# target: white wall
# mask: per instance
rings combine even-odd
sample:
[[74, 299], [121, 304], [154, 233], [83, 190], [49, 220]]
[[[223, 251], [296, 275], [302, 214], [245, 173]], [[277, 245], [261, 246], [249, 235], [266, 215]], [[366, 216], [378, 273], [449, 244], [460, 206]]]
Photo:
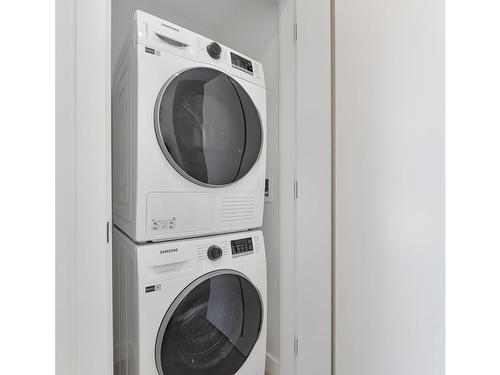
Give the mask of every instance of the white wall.
[[336, 116], [336, 166], [336, 270], [336, 338], [335, 345], [336, 375], [444, 375], [444, 0], [336, 0], [335, 32]]

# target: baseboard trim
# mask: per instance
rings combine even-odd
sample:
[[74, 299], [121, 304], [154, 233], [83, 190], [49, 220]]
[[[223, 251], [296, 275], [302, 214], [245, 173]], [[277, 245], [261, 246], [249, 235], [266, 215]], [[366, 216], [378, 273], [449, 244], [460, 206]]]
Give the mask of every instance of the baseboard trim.
[[266, 355], [266, 375], [279, 375], [279, 361], [273, 356], [268, 353]]

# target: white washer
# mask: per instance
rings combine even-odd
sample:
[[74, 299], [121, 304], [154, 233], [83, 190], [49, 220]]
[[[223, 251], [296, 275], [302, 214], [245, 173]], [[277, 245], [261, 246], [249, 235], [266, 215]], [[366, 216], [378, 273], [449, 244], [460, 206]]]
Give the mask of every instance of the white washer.
[[114, 228], [113, 235], [114, 375], [180, 375], [263, 375], [265, 371], [267, 310], [265, 249], [261, 231], [247, 231], [234, 234], [141, 245], [135, 243], [118, 229]]
[[263, 215], [266, 157], [266, 92], [262, 65], [252, 59], [199, 35], [140, 11], [136, 11], [133, 34], [124, 48], [114, 73], [113, 98], [113, 218], [115, 224], [137, 242], [158, 241], [257, 228], [262, 225]]

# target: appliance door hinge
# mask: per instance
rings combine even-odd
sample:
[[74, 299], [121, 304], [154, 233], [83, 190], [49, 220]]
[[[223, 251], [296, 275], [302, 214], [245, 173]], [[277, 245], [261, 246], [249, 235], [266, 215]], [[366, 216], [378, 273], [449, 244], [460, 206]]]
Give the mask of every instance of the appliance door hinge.
[[298, 24], [296, 21], [294, 24], [293, 31], [294, 37], [294, 41], [297, 41], [298, 37]]
[[294, 193], [295, 199], [298, 199], [299, 197], [299, 184], [298, 180], [295, 180], [294, 185]]
[[107, 243], [111, 242], [110, 241], [110, 225], [109, 220], [106, 224], [106, 235]]
[[294, 340], [294, 353], [296, 357], [299, 355], [299, 341], [297, 337], [295, 337]]

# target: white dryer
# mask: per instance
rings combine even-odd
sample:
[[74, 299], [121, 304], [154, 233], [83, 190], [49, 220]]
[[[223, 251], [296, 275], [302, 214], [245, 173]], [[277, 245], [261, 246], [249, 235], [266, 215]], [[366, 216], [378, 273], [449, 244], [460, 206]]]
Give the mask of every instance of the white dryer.
[[113, 98], [113, 216], [115, 224], [137, 242], [155, 241], [237, 231], [260, 227], [263, 219], [266, 154], [266, 93], [262, 64], [233, 50], [157, 17], [137, 10], [132, 35], [124, 48], [114, 73]]
[[118, 229], [114, 228], [113, 241], [114, 375], [264, 375], [266, 349], [266, 264], [263, 238], [261, 231], [248, 231], [235, 234], [149, 244], [136, 244]]

